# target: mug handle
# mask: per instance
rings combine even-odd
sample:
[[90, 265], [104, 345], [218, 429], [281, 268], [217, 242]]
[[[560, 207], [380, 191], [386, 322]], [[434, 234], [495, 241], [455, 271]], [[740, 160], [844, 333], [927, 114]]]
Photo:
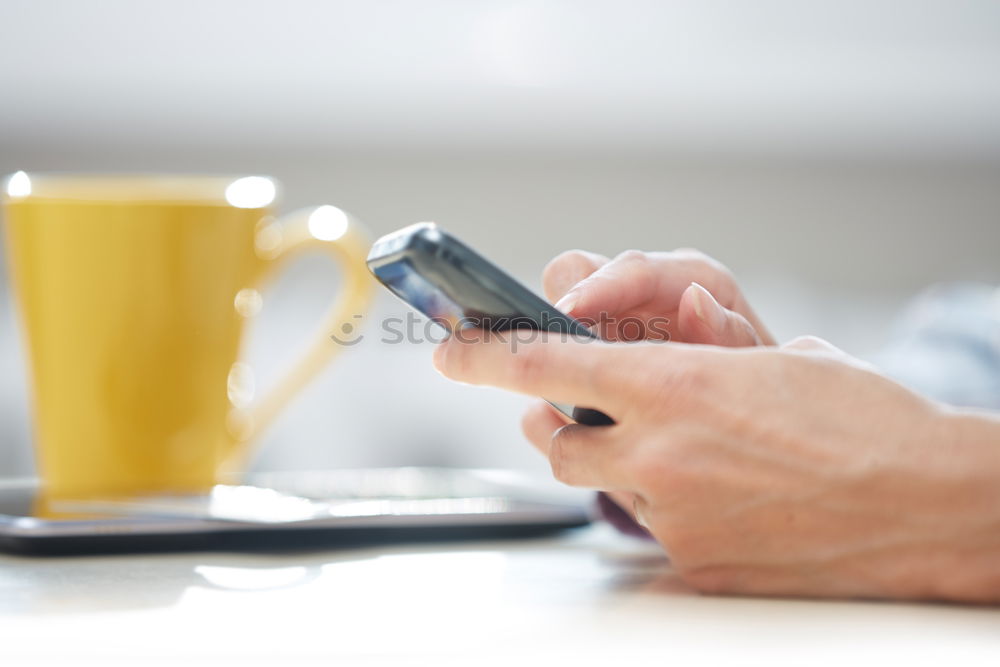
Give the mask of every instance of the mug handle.
[[[326, 205], [295, 210], [276, 219], [269, 216], [258, 224], [255, 235], [255, 252], [266, 264], [253, 288], [262, 286], [271, 280], [287, 262], [307, 252], [316, 251], [326, 254], [340, 264], [342, 284], [339, 294], [321, 322], [322, 335], [308, 346], [305, 352], [263, 397], [248, 407], [233, 406], [229, 413], [227, 426], [231, 436], [225, 468], [231, 470], [242, 468], [248, 456], [248, 443], [259, 436], [298, 392], [306, 386], [342, 349], [329, 335], [333, 332], [348, 332], [359, 324], [358, 320], [371, 301], [373, 282], [367, 268], [366, 261], [371, 242], [366, 230], [354, 217], [333, 206]], [[235, 380], [230, 374], [230, 384]]]

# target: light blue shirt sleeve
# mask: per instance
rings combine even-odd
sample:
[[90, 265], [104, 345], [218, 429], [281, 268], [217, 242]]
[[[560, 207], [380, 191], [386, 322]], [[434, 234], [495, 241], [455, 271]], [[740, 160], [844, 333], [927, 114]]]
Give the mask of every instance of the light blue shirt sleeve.
[[957, 406], [1000, 409], [1000, 288], [976, 283], [941, 284], [929, 289], [912, 302], [896, 325], [891, 343], [873, 361], [889, 376], [920, 393]]

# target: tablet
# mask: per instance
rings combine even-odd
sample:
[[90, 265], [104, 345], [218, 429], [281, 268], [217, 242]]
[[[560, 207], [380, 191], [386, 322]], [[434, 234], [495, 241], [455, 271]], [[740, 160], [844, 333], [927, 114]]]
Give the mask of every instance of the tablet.
[[219, 484], [206, 494], [194, 496], [149, 496], [130, 498], [44, 501], [33, 480], [0, 482], [0, 550], [20, 554], [67, 554], [196, 550], [275, 550], [346, 547], [395, 542], [536, 537], [588, 524], [592, 515], [585, 496], [569, 496], [555, 490], [541, 490], [538, 481], [512, 471], [433, 468], [389, 468], [377, 469], [252, 474], [240, 483]]

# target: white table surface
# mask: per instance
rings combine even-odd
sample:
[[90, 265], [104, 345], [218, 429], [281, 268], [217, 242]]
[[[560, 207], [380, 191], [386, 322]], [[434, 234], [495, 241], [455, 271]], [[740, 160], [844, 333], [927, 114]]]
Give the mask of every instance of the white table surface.
[[39, 558], [0, 556], [0, 666], [28, 663], [91, 664], [146, 664], [529, 664], [656, 664], [885, 664], [1000, 665], [1000, 608], [921, 604], [702, 597], [680, 583], [657, 547], [617, 535], [605, 525], [546, 539], [388, 547], [266, 555], [207, 553], [161, 555]]

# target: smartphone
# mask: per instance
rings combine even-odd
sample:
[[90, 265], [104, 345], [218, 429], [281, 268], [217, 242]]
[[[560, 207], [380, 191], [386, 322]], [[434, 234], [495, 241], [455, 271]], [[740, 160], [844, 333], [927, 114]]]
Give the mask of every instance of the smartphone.
[[[412, 225], [384, 236], [375, 242], [366, 261], [375, 278], [403, 301], [450, 331], [463, 327], [475, 327], [496, 331], [519, 329], [543, 330], [593, 338], [593, 333], [581, 323], [558, 310], [482, 256], [435, 224], [426, 222]], [[596, 409], [549, 403], [578, 423], [597, 426], [614, 424], [612, 419]]]

